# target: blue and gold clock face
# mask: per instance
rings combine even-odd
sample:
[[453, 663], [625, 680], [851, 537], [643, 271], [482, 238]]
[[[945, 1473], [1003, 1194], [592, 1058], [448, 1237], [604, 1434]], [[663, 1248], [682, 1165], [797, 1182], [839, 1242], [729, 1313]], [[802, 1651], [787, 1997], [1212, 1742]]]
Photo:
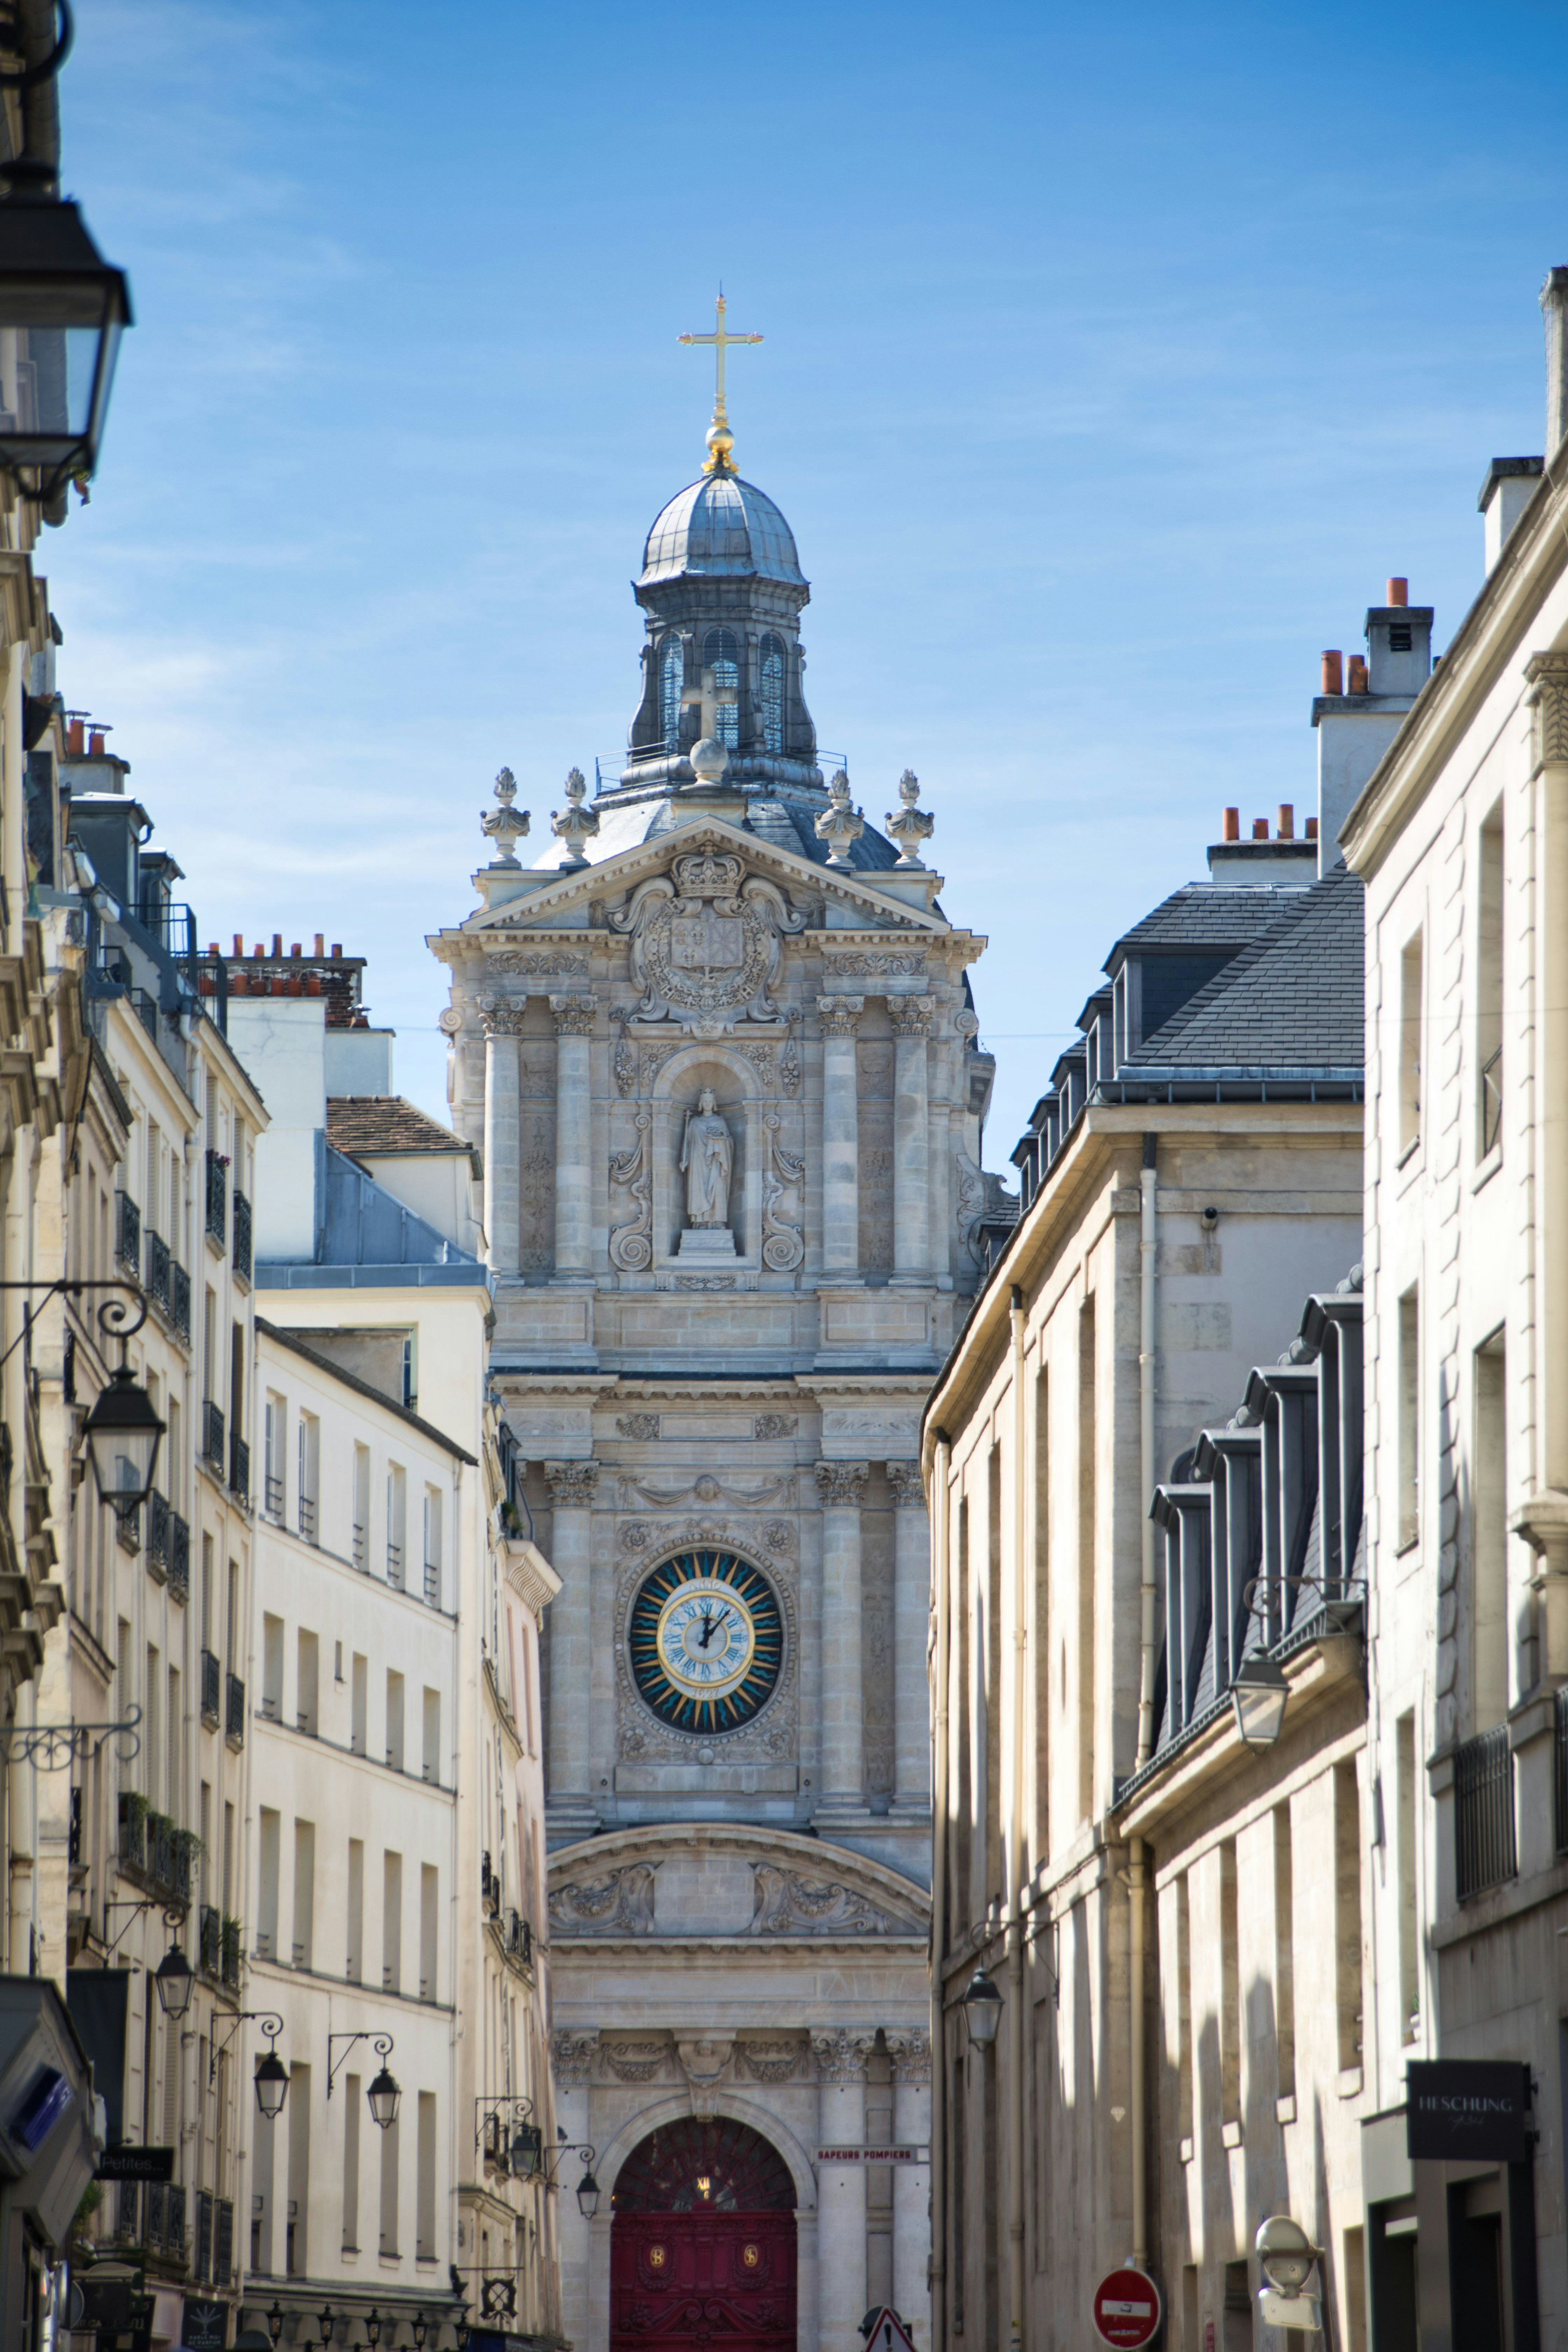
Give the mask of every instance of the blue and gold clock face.
[[681, 1552], [653, 1570], [640, 1587], [631, 1610], [628, 1634], [631, 1669], [639, 1696], [661, 1721], [685, 1733], [712, 1737], [737, 1730], [752, 1720], [773, 1693], [782, 1666], [784, 1636], [781, 1609], [773, 1587], [759, 1570], [728, 1549], [701, 1548]]

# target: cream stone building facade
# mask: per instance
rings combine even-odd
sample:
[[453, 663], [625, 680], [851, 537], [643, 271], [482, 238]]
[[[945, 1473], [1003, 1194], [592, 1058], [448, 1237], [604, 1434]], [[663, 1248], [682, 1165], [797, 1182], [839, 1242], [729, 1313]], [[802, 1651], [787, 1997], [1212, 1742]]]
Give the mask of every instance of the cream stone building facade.
[[584, 2158], [562, 2158], [564, 2332], [581, 2347], [634, 2342], [679, 2293], [714, 2292], [759, 2340], [852, 2352], [868, 2305], [894, 2304], [927, 2352], [928, 1760], [926, 1519], [916, 1462], [920, 1407], [976, 1280], [975, 1234], [995, 1197], [977, 1164], [989, 1075], [964, 975], [984, 943], [945, 917], [921, 850], [933, 823], [906, 775], [884, 840], [822, 766], [802, 692], [798, 620], [808, 593], [784, 518], [733, 469], [721, 416], [709, 468], [653, 524], [636, 592], [647, 621], [643, 691], [624, 769], [589, 800], [575, 771], [538, 865], [515, 856], [531, 821], [503, 772], [474, 914], [430, 942], [451, 973], [452, 1121], [484, 1156], [486, 1248], [496, 1289], [491, 1373], [560, 1591], [548, 1614], [546, 1779], [558, 2086], [570, 2142], [587, 2150], [604, 2196], [591, 2221], [569, 2195]]
[[[1380, 1962], [1366, 2053], [1377, 2116], [1364, 2132], [1363, 2183], [1374, 2338], [1382, 2352], [1487, 2352], [1562, 2343], [1568, 2322], [1563, 2141], [1568, 1889], [1568, 270], [1553, 269], [1543, 291], [1548, 361], [1547, 457], [1495, 460], [1483, 486], [1488, 577], [1420, 701], [1350, 815], [1345, 845], [1366, 887], [1369, 1088], [1366, 1262], [1368, 1397], [1367, 1523], [1372, 1616], [1368, 1764], [1386, 1826], [1372, 1884], [1371, 1930]], [[1450, 2091], [1475, 2086], [1465, 2068], [1490, 2064], [1481, 2084], [1514, 2114], [1510, 2140], [1407, 2154], [1407, 2069], [1426, 2062], [1457, 2066]]]

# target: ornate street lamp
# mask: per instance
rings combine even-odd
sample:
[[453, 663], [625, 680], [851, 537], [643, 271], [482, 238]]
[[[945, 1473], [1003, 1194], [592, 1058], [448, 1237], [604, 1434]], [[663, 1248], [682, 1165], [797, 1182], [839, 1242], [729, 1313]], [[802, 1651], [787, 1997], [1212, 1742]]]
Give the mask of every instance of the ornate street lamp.
[[994, 2043], [998, 2033], [1003, 2002], [1001, 1994], [984, 1969], [977, 1969], [961, 2000], [971, 2041], [976, 2047], [988, 2047]]
[[[165, 1425], [129, 1366], [121, 1362], [100, 1393], [85, 1421], [84, 1432], [98, 1492], [123, 1520], [145, 1503], [153, 1488], [157, 1456]], [[3, 352], [0, 349], [0, 376], [3, 373]], [[3, 347], [4, 328], [0, 325], [0, 343]]]
[[1237, 1730], [1243, 1743], [1255, 1751], [1273, 1747], [1280, 1737], [1289, 1688], [1285, 1675], [1278, 1662], [1258, 1652], [1241, 1660], [1232, 1679], [1231, 1693]]
[[[74, 203], [59, 200], [56, 164], [27, 151], [0, 167], [6, 192], [0, 203], [0, 466], [47, 509], [59, 499], [69, 479], [84, 480], [95, 471], [121, 332], [132, 322], [129, 289], [124, 273], [103, 260]], [[18, 71], [0, 73], [0, 87], [21, 91], [26, 117], [30, 90], [53, 79], [71, 44], [73, 28], [68, 0], [55, 0], [60, 34], [47, 57]]]
[[195, 1985], [195, 1977], [182, 1947], [176, 1942], [171, 1945], [154, 1974], [153, 1980], [161, 2010], [165, 2017], [174, 2021], [183, 2019], [189, 2006]]
[[577, 2188], [576, 2198], [580, 2211], [584, 2219], [591, 2221], [595, 2217], [600, 2197], [599, 2186], [591, 2169], [585, 2169]]
[[289, 2074], [274, 2048], [270, 2048], [258, 2063], [254, 2080], [258, 2105], [262, 2116], [270, 2121], [276, 2119], [282, 2110], [289, 2088]]
[[380, 2070], [368, 2087], [367, 2097], [374, 2121], [384, 2131], [389, 2128], [397, 2116], [401, 2093], [400, 2085], [393, 2076], [384, 2060]]

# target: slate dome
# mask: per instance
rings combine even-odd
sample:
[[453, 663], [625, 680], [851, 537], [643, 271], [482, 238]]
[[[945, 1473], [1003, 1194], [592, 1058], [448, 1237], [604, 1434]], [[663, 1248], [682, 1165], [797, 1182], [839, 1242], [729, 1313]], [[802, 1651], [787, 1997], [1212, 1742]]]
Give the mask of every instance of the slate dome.
[[658, 516], [648, 533], [639, 586], [689, 577], [757, 577], [805, 587], [793, 533], [779, 509], [764, 493], [732, 473], [724, 472], [700, 478], [681, 490]]

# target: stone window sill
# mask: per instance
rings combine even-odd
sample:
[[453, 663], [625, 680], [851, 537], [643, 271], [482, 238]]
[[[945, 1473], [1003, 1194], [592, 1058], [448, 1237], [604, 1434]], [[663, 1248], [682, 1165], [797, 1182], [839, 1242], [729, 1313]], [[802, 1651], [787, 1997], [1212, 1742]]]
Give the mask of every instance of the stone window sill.
[[1500, 1140], [1484, 1159], [1479, 1162], [1471, 1181], [1470, 1190], [1473, 1193], [1478, 1192], [1497, 1175], [1502, 1164], [1502, 1148]]
[[1337, 2094], [1341, 2099], [1349, 2099], [1360, 2095], [1363, 2083], [1363, 2069], [1360, 2064], [1340, 2070], [1337, 2079]]

